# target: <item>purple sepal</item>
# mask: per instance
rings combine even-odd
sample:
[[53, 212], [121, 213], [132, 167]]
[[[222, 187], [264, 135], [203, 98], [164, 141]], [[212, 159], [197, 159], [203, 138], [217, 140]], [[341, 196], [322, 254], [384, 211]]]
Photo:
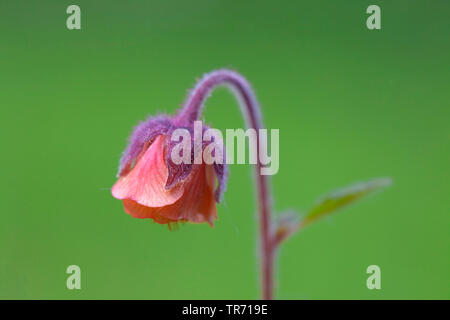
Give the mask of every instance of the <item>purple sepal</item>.
[[157, 116], [147, 118], [147, 120], [140, 123], [135, 127], [129, 139], [128, 145], [121, 158], [119, 167], [118, 176], [126, 175], [134, 166], [137, 158], [146, 146], [148, 147], [158, 135], [167, 134], [172, 130], [173, 126], [172, 119], [165, 115], [161, 115]]
[[181, 142], [177, 141], [171, 141], [171, 137], [169, 136], [166, 137], [166, 143], [167, 147], [166, 152], [166, 163], [168, 170], [168, 176], [165, 187], [166, 189], [170, 189], [174, 187], [178, 183], [186, 178], [190, 173], [192, 169], [192, 165], [194, 157], [194, 148], [192, 139], [193, 135], [191, 128], [183, 128], [188, 130], [191, 134], [191, 163], [189, 164], [185, 163], [175, 164], [172, 160], [171, 154], [174, 146]]
[[224, 193], [226, 189], [226, 185], [228, 177], [228, 167], [224, 160], [224, 164], [220, 164], [214, 163], [214, 168], [216, 175], [218, 179], [218, 185], [215, 191], [215, 199], [217, 203], [221, 202], [223, 198], [223, 193]]
[[[172, 160], [171, 154], [174, 147], [181, 142], [177, 141], [171, 141], [170, 136], [167, 137], [166, 144], [168, 147], [166, 151], [166, 163], [168, 170], [168, 177], [165, 188], [170, 189], [174, 187], [178, 183], [182, 181], [188, 177], [194, 164], [194, 160], [195, 156], [194, 151], [194, 131], [192, 126], [188, 127], [176, 127], [179, 128], [184, 128], [190, 132], [191, 140], [191, 163], [187, 164], [183, 163], [179, 164], [175, 164]], [[228, 169], [225, 163], [225, 153], [223, 148], [224, 163], [222, 164], [214, 163], [214, 168], [218, 181], [218, 185], [215, 191], [215, 199], [219, 204], [226, 187], [226, 183], [228, 175]], [[204, 148], [214, 141], [202, 141], [202, 154], [203, 155]], [[209, 128], [203, 124], [202, 129], [203, 133]]]

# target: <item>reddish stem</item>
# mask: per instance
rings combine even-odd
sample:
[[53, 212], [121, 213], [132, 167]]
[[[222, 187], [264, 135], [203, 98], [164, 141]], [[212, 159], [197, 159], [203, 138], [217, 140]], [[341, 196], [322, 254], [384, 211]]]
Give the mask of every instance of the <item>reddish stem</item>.
[[[198, 119], [201, 113], [204, 102], [214, 88], [220, 85], [228, 85], [235, 94], [240, 103], [248, 127], [257, 130], [263, 127], [261, 114], [259, 104], [248, 81], [238, 73], [224, 69], [215, 71], [205, 75], [197, 84], [188, 97], [181, 112], [178, 114], [176, 120], [179, 124], [192, 122]], [[271, 204], [267, 176], [260, 174], [262, 166], [258, 156], [256, 167], [255, 165], [257, 186], [260, 235], [261, 269], [262, 299], [273, 299], [273, 284], [274, 252], [276, 247], [272, 238], [271, 213]], [[259, 135], [257, 135], [257, 153], [259, 156]]]

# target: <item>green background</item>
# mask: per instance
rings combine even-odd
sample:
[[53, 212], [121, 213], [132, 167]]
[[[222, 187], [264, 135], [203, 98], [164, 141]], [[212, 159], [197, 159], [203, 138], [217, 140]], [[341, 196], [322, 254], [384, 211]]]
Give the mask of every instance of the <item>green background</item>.
[[[187, 224], [172, 233], [166, 227], [125, 215], [121, 202], [112, 197], [109, 188], [114, 184], [118, 161], [132, 127], [148, 115], [163, 112], [173, 113], [183, 102], [186, 92], [203, 73], [222, 67], [235, 68], [250, 80], [262, 105], [267, 128], [280, 128], [280, 170], [272, 179], [275, 211], [308, 209], [319, 195], [335, 188], [379, 176], [391, 176], [395, 185], [311, 226], [288, 241], [279, 253], [276, 297], [284, 299], [450, 299], [449, 176], [449, 147], [450, 5], [449, 1], [237, 1], [80, 1], [0, 1], [1, 166], [0, 261], [0, 298], [49, 299], [253, 299], [259, 297], [256, 215], [253, 198], [252, 169], [249, 165], [232, 166], [224, 205], [219, 205], [217, 227]], [[219, 129], [244, 126], [237, 105], [226, 89], [218, 89], [207, 103], [205, 119]], [[371, 31], [366, 28], [366, 7], [372, 3], [382, 6], [382, 29]], [[82, 267], [82, 290], [66, 289], [66, 268], [73, 263]], [[82, 30], [66, 29], [66, 7], [72, 3], [81, 6]], [[381, 266], [381, 290], [366, 289], [366, 267], [372, 264]]]

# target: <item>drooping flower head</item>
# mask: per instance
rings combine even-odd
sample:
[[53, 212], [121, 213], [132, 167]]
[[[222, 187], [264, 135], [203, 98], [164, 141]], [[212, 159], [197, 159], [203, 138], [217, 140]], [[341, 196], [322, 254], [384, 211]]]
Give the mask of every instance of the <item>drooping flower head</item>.
[[[190, 132], [194, 132], [193, 123], [188, 121], [182, 121], [178, 118], [161, 115], [149, 118], [135, 127], [120, 161], [118, 180], [112, 188], [112, 195], [116, 198], [122, 200], [126, 212], [135, 218], [149, 218], [158, 223], [171, 225], [180, 222], [190, 222], [199, 223], [206, 222], [212, 226], [217, 217], [216, 202], [220, 202], [225, 186], [227, 175], [227, 169], [224, 163], [194, 163], [194, 148], [190, 148], [192, 152], [188, 163], [175, 163], [171, 156], [175, 143], [172, 139], [172, 133], [177, 129], [184, 129]], [[190, 134], [191, 140], [187, 142], [194, 145], [194, 136]], [[209, 144], [202, 142], [201, 151]]]

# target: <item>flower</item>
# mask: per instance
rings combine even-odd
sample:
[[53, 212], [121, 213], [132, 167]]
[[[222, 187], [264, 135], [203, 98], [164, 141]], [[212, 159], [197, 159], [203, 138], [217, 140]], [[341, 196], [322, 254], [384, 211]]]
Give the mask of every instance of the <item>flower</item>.
[[[136, 127], [131, 136], [129, 144], [124, 152], [120, 162], [118, 180], [112, 188], [112, 196], [123, 201], [125, 212], [136, 218], [149, 218], [160, 224], [166, 224], [170, 227], [179, 222], [208, 223], [211, 227], [217, 218], [216, 202], [219, 202], [224, 189], [226, 177], [226, 167], [222, 164], [207, 164], [203, 162], [199, 164], [174, 164], [170, 156], [173, 145], [171, 138], [171, 133], [180, 126], [176, 125], [174, 120], [165, 116], [159, 116], [150, 118]], [[182, 128], [193, 130], [189, 125]], [[219, 183], [216, 189], [216, 179]]]

